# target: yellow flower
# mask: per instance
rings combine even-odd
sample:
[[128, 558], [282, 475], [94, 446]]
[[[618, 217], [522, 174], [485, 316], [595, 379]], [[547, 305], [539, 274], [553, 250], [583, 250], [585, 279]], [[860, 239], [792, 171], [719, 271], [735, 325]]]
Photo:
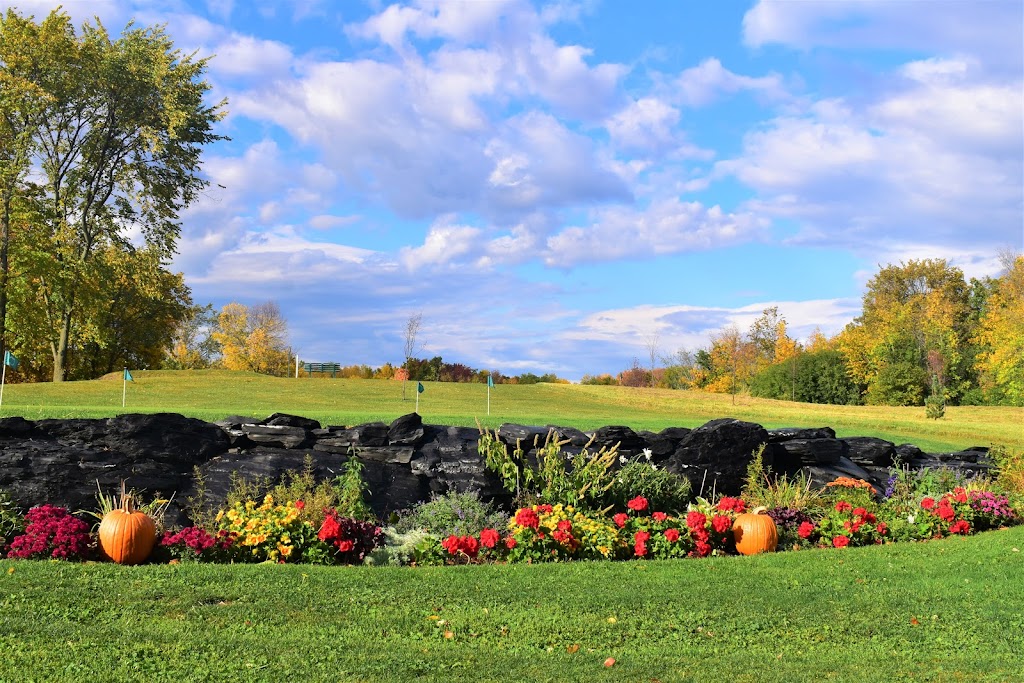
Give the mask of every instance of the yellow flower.
[[219, 510], [216, 516], [215, 521], [220, 522], [224, 516], [224, 512], [223, 510]]
[[291, 554], [293, 549], [292, 546], [288, 545], [281, 544], [279, 543], [277, 547], [279, 552], [282, 557], [289, 557]]

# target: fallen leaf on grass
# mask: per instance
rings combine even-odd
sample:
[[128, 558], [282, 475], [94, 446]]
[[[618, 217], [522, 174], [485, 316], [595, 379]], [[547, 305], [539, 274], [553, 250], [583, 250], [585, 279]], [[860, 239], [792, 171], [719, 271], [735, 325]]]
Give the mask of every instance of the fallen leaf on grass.
[[453, 639], [455, 635], [453, 631], [447, 630], [443, 634], [445, 639]]
[[573, 644], [566, 647], [567, 651], [569, 654], [573, 654], [577, 652], [580, 648], [580, 644]]
[[7, 572], [8, 574], [12, 574], [15, 572], [15, 568], [14, 567], [10, 567]]
[[911, 617], [910, 622], [912, 626], [917, 626], [920, 624], [919, 620], [915, 617]]
[[604, 661], [604, 666], [607, 668], [611, 667], [615, 665], [616, 661], [614, 658], [610, 657]]
[[609, 617], [608, 616], [607, 622], [611, 624], [613, 624], [617, 622], [617, 618], [613, 616]]

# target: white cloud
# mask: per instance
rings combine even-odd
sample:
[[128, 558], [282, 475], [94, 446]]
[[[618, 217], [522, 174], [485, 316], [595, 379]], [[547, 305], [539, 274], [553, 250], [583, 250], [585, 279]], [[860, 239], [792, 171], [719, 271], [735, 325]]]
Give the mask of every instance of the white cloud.
[[477, 246], [480, 229], [469, 226], [452, 225], [448, 216], [432, 225], [422, 246], [416, 247], [406, 247], [401, 250], [400, 259], [409, 270], [415, 271], [425, 266], [443, 266], [449, 264], [468, 253]]
[[759, 93], [770, 99], [779, 99], [787, 95], [781, 77], [776, 74], [760, 77], [741, 76], [725, 68], [717, 58], [708, 58], [695, 67], [683, 71], [675, 82], [676, 90], [675, 95], [682, 104], [691, 107], [702, 107], [712, 102], [722, 94], [732, 94], [744, 91], [751, 91]]
[[683, 202], [676, 198], [652, 201], [646, 209], [640, 210], [630, 207], [612, 207], [595, 212], [593, 224], [586, 227], [569, 227], [547, 239], [545, 262], [550, 266], [568, 267], [582, 262], [614, 260], [639, 257], [648, 258], [655, 256], [727, 246], [759, 239], [767, 228], [767, 222], [751, 214], [726, 213], [718, 206], [706, 207], [699, 202]]
[[654, 151], [661, 150], [674, 145], [676, 134], [674, 130], [679, 121], [679, 111], [666, 102], [653, 97], [646, 97], [634, 101], [611, 117], [605, 124], [615, 146], [629, 150]]

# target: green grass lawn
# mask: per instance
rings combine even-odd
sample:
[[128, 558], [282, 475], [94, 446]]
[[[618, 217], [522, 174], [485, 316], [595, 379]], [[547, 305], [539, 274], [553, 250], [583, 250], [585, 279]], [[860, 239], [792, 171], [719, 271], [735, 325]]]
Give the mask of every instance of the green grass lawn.
[[1007, 530], [924, 543], [693, 560], [412, 568], [275, 565], [152, 565], [137, 567], [33, 561], [0, 561], [0, 681], [595, 681], [1023, 681], [1024, 623], [1024, 526]]
[[[428, 423], [473, 426], [476, 420], [491, 427], [507, 421], [539, 425], [556, 424], [588, 429], [615, 424], [656, 431], [668, 426], [696, 427], [714, 418], [731, 417], [757, 422], [769, 428], [788, 426], [832, 426], [839, 436], [877, 436], [898, 443], [911, 442], [932, 453], [995, 444], [1024, 449], [1024, 408], [983, 407], [949, 407], [943, 420], [927, 420], [923, 407], [827, 406], [686, 391], [550, 384], [497, 386], [491, 393], [491, 412], [488, 417], [485, 384], [426, 383], [426, 391], [420, 395], [420, 413]], [[220, 371], [133, 371], [135, 381], [128, 384], [127, 408], [121, 408], [122, 384], [120, 372], [99, 380], [60, 383], [16, 384], [5, 387], [0, 414], [37, 419], [47, 417], [104, 417], [126, 412], [176, 412], [210, 421], [236, 413], [262, 418], [279, 411], [314, 418], [326, 424], [354, 424], [377, 420], [390, 421], [415, 409], [415, 383], [409, 383], [405, 401], [400, 382], [364, 380], [275, 378], [251, 373]]]

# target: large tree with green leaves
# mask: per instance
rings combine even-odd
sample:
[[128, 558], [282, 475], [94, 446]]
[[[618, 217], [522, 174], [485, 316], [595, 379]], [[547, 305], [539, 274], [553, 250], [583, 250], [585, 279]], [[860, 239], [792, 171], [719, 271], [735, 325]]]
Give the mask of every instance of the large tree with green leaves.
[[947, 397], [955, 401], [970, 387], [972, 369], [966, 352], [971, 334], [971, 313], [968, 288], [962, 272], [941, 259], [931, 259], [885, 266], [868, 283], [863, 299], [863, 313], [846, 327], [837, 340], [838, 348], [844, 353], [851, 376], [855, 383], [867, 386], [867, 402], [880, 404], [921, 405], [932, 374], [941, 377]]
[[9, 9], [0, 26], [5, 57], [0, 69], [10, 81], [29, 84], [43, 94], [41, 104], [27, 119], [32, 131], [31, 156], [40, 173], [37, 181], [22, 183], [33, 218], [27, 223], [33, 248], [23, 259], [26, 275], [36, 282], [45, 318], [45, 334], [52, 357], [53, 381], [65, 380], [68, 354], [79, 307], [91, 282], [102, 273], [99, 256], [110, 246], [127, 251], [140, 246], [163, 261], [172, 256], [180, 230], [179, 215], [208, 183], [199, 175], [202, 147], [220, 138], [211, 129], [223, 115], [223, 103], [209, 106], [204, 100], [211, 86], [204, 80], [207, 61], [179, 52], [161, 28], [138, 28], [130, 24], [119, 38], [113, 40], [102, 25], [85, 23], [77, 34], [67, 15], [57, 9], [39, 25]]

